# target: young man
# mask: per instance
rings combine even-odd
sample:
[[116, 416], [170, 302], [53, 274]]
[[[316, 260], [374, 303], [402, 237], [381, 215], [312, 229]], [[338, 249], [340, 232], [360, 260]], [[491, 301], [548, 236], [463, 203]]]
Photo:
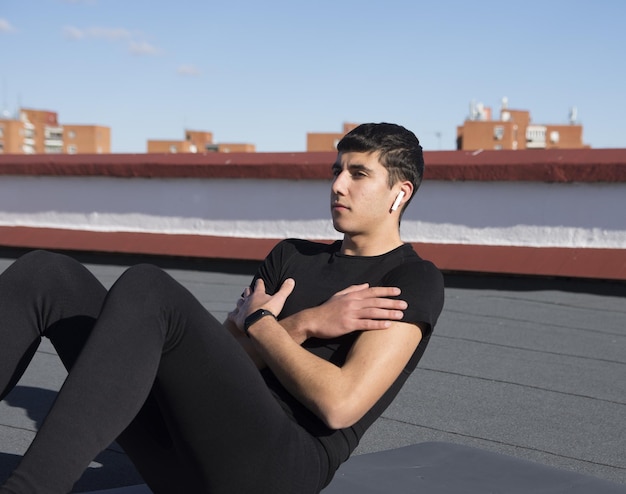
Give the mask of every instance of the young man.
[[15, 383], [41, 335], [50, 337], [70, 372], [52, 410], [19, 467], [0, 492], [66, 492], [95, 455], [116, 437], [154, 492], [269, 493], [317, 493], [330, 482], [338, 466], [346, 460], [366, 430], [393, 399], [423, 353], [443, 304], [443, 280], [437, 269], [400, 240], [400, 216], [420, 184], [423, 169], [422, 150], [414, 134], [393, 124], [365, 124], [348, 133], [339, 144], [330, 201], [334, 227], [345, 236], [331, 245], [295, 240], [282, 241], [268, 256], [226, 322], [227, 332], [186, 290], [156, 267], [143, 265], [128, 269], [107, 293], [84, 268], [66, 257], [40, 252], [25, 256], [0, 276], [0, 393], [6, 394]]

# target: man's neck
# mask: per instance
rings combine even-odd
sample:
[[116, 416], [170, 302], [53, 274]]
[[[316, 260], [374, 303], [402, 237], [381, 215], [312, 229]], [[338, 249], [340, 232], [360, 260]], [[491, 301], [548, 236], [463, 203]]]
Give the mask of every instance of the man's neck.
[[346, 255], [361, 256], [376, 256], [384, 254], [400, 246], [404, 243], [401, 239], [399, 235], [394, 235], [378, 239], [367, 238], [363, 235], [351, 235], [345, 234], [341, 246], [341, 253]]

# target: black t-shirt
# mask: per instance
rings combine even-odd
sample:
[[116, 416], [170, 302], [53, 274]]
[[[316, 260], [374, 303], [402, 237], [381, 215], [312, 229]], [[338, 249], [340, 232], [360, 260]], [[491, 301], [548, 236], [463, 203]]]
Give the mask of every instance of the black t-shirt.
[[[288, 393], [269, 369], [263, 370], [263, 375], [269, 387], [289, 415], [322, 442], [329, 456], [331, 474], [350, 455], [367, 429], [389, 405], [421, 358], [443, 306], [444, 294], [442, 275], [433, 263], [421, 259], [409, 244], [405, 244], [383, 255], [367, 257], [344, 255], [340, 253], [341, 241], [327, 244], [291, 239], [280, 242], [267, 257], [257, 273], [265, 282], [267, 293], [274, 294], [288, 277], [296, 281], [294, 290], [287, 300], [279, 318], [283, 318], [307, 308], [320, 305], [336, 293], [352, 285], [368, 283], [372, 286], [395, 286], [401, 289], [400, 298], [408, 303], [402, 322], [421, 323], [425, 328], [421, 341], [404, 370], [390, 388], [363, 418], [349, 428], [338, 430], [329, 429], [322, 421]], [[302, 346], [318, 356], [339, 366], [343, 364], [350, 348], [361, 332], [357, 331], [337, 338], [329, 339], [312, 338], [304, 342]]]

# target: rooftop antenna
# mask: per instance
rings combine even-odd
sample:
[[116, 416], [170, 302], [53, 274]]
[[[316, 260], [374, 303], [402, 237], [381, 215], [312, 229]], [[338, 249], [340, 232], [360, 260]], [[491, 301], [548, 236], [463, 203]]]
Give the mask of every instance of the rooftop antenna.
[[18, 93], [17, 98], [17, 108], [15, 113], [16, 117], [16, 119], [18, 119], [22, 120], [22, 114], [23, 116], [22, 107], [22, 98], [21, 93]]
[[438, 141], [438, 149], [441, 150], [441, 143], [442, 133], [441, 131], [437, 131], [436, 130], [435, 135]]
[[569, 116], [569, 120], [571, 125], [575, 125], [577, 122], [577, 108], [574, 106], [570, 108]]
[[7, 104], [7, 89], [6, 78], [3, 78], [3, 102], [2, 115], [1, 113], [2, 118], [4, 118], [9, 119], [11, 115]]
[[469, 113], [469, 120], [475, 120], [477, 111], [476, 108], [476, 104], [475, 100], [471, 100], [470, 102]]

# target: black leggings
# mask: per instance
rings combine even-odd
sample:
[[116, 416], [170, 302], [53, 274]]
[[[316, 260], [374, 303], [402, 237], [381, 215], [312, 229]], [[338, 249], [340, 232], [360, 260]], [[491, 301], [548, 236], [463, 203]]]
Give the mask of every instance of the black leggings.
[[129, 268], [108, 291], [79, 263], [66, 256], [36, 250], [20, 258], [0, 275], [0, 399], [14, 387], [34, 354], [42, 336], [49, 337], [69, 373], [54, 404], [24, 457], [0, 493], [67, 493], [93, 458], [115, 440], [122, 446], [154, 493], [314, 493], [320, 490], [327, 476], [327, 464], [321, 444], [285, 414], [247, 355], [224, 328], [187, 290], [160, 269], [147, 264]]

